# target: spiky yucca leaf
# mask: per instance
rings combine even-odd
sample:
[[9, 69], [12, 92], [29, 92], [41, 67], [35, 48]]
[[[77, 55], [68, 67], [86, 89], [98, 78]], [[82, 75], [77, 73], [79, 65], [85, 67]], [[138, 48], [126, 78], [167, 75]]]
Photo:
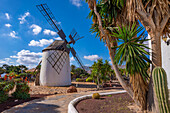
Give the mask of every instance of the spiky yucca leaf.
[[[118, 28], [114, 31], [112, 36], [116, 37], [118, 38], [119, 46], [116, 47], [116, 53], [114, 61], [115, 63], [120, 65], [125, 64], [126, 64], [126, 70], [130, 75], [134, 75], [136, 73], [141, 73], [142, 77], [143, 75], [144, 80], [148, 78], [149, 77], [146, 71], [148, 68], [148, 63], [151, 63], [150, 59], [146, 56], [149, 55], [149, 54], [150, 53], [145, 50], [150, 48], [143, 43], [149, 40], [144, 36], [144, 32], [145, 32], [142, 27], [137, 26], [135, 22], [134, 24], [127, 26], [123, 26], [122, 24], [122, 29], [119, 25]], [[138, 34], [139, 36], [136, 35]], [[113, 49], [115, 49], [114, 47]]]

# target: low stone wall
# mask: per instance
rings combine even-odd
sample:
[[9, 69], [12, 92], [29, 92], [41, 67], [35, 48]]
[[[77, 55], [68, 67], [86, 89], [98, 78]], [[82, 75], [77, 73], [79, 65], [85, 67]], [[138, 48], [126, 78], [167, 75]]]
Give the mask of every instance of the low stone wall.
[[[74, 106], [80, 101], [86, 99], [92, 98], [92, 94], [88, 95], [86, 95], [76, 98], [69, 103], [68, 108], [68, 113], [78, 113], [78, 112]], [[98, 93], [102, 96], [116, 94], [123, 93], [127, 92], [124, 90], [122, 91], [114, 92], [100, 93]]]

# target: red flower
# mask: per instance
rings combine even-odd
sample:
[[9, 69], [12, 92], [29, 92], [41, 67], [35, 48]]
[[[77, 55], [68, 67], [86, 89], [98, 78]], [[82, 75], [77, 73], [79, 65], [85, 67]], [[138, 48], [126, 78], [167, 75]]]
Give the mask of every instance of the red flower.
[[29, 81], [28, 82], [29, 84]]
[[5, 75], [5, 78], [7, 78], [7, 75]]
[[10, 75], [9, 79], [11, 80], [12, 78]]
[[1, 79], [1, 75], [0, 73], [0, 77]]

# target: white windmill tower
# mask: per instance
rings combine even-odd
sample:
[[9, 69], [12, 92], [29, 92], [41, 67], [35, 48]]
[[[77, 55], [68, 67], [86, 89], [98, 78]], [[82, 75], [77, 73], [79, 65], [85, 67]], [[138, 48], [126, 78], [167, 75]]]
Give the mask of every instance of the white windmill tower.
[[40, 79], [40, 85], [45, 86], [64, 86], [71, 85], [70, 66], [70, 59], [69, 55], [70, 51], [75, 59], [82, 68], [84, 69], [83, 65], [81, 61], [78, 56], [73, 47], [69, 47], [71, 43], [75, 44], [75, 42], [84, 37], [80, 37], [74, 29], [73, 30], [69, 36], [69, 37], [71, 40], [69, 43], [66, 39], [66, 36], [58, 23], [50, 10], [47, 5], [48, 4], [40, 4], [42, 5], [37, 5], [37, 7], [42, 14], [46, 19], [48, 22], [52, 27], [58, 34], [62, 39], [62, 41], [60, 40], [55, 40], [53, 43], [43, 50], [42, 65], [41, 64]]

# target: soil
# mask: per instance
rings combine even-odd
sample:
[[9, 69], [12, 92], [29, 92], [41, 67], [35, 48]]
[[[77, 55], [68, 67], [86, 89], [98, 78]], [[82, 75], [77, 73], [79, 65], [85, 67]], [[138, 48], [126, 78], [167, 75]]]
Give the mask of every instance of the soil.
[[[32, 83], [29, 83], [30, 89], [30, 94], [66, 94], [67, 92], [67, 90], [69, 86], [59, 87], [55, 87], [39, 86], [34, 86], [34, 85], [33, 81]], [[72, 86], [75, 86], [77, 89], [78, 93], [90, 91], [95, 91], [96, 89], [96, 84], [91, 82], [72, 82]], [[118, 81], [114, 81], [114, 82], [110, 84], [108, 83], [107, 82], [107, 87], [101, 88], [99, 89], [102, 90], [106, 90], [119, 89], [123, 89], [121, 85], [120, 85]]]
[[122, 93], [124, 94], [115, 94], [110, 97], [110, 95], [108, 96], [104, 96], [99, 99], [86, 99], [81, 101], [75, 106], [79, 113], [135, 113], [135, 112], [130, 110], [128, 107], [128, 105], [132, 105], [134, 103], [130, 96], [126, 93]]
[[[29, 91], [31, 98], [25, 100], [21, 100], [15, 99], [10, 97], [7, 101], [0, 104], [1, 108], [0, 106], [0, 112], [5, 111], [3, 110], [9, 109], [14, 106], [21, 104], [25, 102], [31, 101], [32, 100], [41, 98], [47, 96], [57, 94], [66, 94], [67, 92], [67, 90], [69, 86], [61, 87], [54, 87], [38, 86], [34, 86], [34, 84], [34, 83], [32, 82], [28, 83], [28, 84], [30, 88], [30, 93]], [[90, 91], [95, 91], [96, 89], [96, 85], [95, 83], [87, 82], [72, 82], [72, 85], [76, 87], [78, 92], [78, 93]], [[122, 89], [121, 85], [117, 82], [118, 81], [111, 83], [111, 87], [110, 85], [110, 83], [108, 87], [102, 88], [99, 90], [105, 90], [118, 89]]]
[[30, 95], [30, 98], [25, 100], [19, 99], [15, 99], [11, 97], [6, 101], [2, 103], [0, 103], [0, 112], [4, 111], [5, 110], [10, 109], [12, 107], [23, 103], [26, 102], [36, 99], [37, 99], [47, 96], [52, 95], [50, 94], [46, 95], [48, 94], [33, 94], [35, 95]]

